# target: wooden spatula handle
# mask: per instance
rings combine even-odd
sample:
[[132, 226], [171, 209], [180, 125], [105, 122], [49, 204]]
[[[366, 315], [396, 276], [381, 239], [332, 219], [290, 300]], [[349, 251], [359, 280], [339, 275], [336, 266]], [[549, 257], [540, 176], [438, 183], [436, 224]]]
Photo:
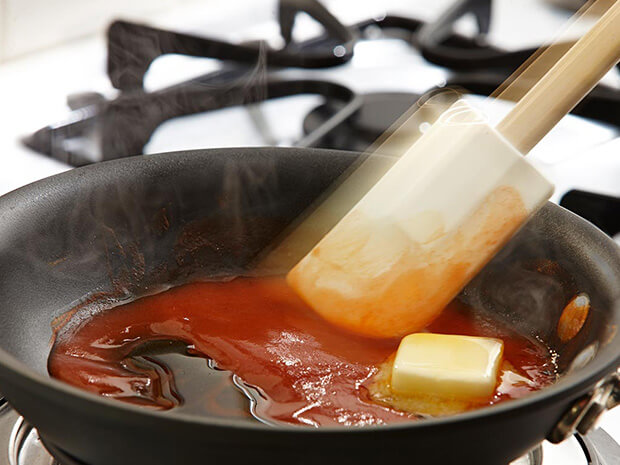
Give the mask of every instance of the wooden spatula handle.
[[565, 53], [562, 57], [530, 90], [515, 106], [512, 110], [497, 126], [498, 131], [512, 143], [521, 153], [526, 154], [581, 100], [620, 59], [620, 0], [616, 0], [613, 4], [591, 29]]

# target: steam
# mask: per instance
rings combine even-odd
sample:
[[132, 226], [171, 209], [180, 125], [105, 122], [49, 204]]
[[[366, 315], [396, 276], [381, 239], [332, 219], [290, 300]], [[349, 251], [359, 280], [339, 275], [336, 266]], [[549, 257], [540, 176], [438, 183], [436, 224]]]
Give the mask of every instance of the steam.
[[559, 338], [557, 332], [558, 321], [564, 308], [571, 299], [581, 291], [573, 275], [574, 271], [562, 265], [562, 257], [554, 258], [555, 254], [553, 240], [543, 236], [544, 224], [549, 220], [545, 212], [538, 212], [507, 245], [479, 274], [463, 291], [460, 298], [475, 309], [505, 322], [508, 328], [542, 342], [550, 348], [554, 361], [561, 372], [565, 370], [573, 357], [585, 345], [585, 339], [598, 337], [591, 332], [586, 332], [565, 345]]
[[[121, 168], [86, 168], [82, 177], [67, 173], [67, 179], [52, 189], [45, 185], [33, 188], [39, 203], [50, 203], [49, 211], [43, 210], [36, 214], [38, 220], [6, 241], [12, 241], [13, 248], [2, 252], [7, 262], [23, 265], [10, 284], [19, 287], [18, 275], [53, 295], [66, 293], [49, 313], [56, 316], [75, 309], [78, 315], [70, 323], [80, 325], [97, 312], [193, 279], [225, 279], [240, 273], [247, 254], [262, 237], [251, 238], [257, 229], [258, 218], [247, 219], [248, 208], [259, 203], [268, 211], [278, 203], [278, 177], [275, 167], [276, 161], [269, 157], [258, 158], [247, 156], [245, 162], [221, 159], [220, 176], [214, 177], [209, 171], [210, 163], [198, 163], [204, 170], [204, 186], [194, 188], [196, 195], [204, 198], [187, 198], [184, 193], [186, 177], [176, 178], [174, 174], [158, 171], [158, 158], [154, 155], [142, 173], [142, 161], [129, 161]], [[231, 89], [244, 89], [248, 102], [267, 99], [267, 44], [257, 43], [258, 61], [233, 80], [193, 83], [205, 90], [205, 94], [224, 93]], [[122, 107], [124, 126], [114, 139], [116, 146], [128, 151], [136, 141], [123, 138], [134, 130], [142, 130], [160, 117], [157, 105], [131, 106]], [[148, 35], [131, 38], [142, 43], [122, 44], [129, 48], [159, 50], [160, 46]], [[142, 79], [142, 70], [129, 66], [123, 71], [125, 79]], [[170, 114], [181, 114], [188, 108], [179, 100]], [[119, 101], [131, 103], [133, 97], [129, 94], [118, 96]], [[161, 91], [157, 91], [147, 97], [156, 102]], [[87, 174], [90, 169], [103, 170], [94, 176]], [[118, 44], [111, 43], [110, 53], [116, 53]], [[64, 326], [67, 320], [59, 319], [56, 326]], [[49, 334], [50, 317], [44, 324]], [[136, 166], [135, 175], [126, 174]], [[233, 259], [221, 259], [228, 253]], [[225, 217], [217, 220], [218, 212]], [[115, 113], [106, 116], [114, 120]]]

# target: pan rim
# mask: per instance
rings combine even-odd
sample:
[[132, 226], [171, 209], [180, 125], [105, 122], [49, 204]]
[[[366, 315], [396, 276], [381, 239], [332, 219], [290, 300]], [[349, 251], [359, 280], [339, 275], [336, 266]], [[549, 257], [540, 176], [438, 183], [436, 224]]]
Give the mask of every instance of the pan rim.
[[[205, 427], [215, 427], [270, 436], [285, 434], [321, 436], [325, 434], [343, 436], [409, 431], [413, 432], [421, 428], [432, 428], [492, 418], [546, 404], [553, 399], [565, 397], [581, 392], [612, 373], [620, 366], [620, 345], [615, 354], [610, 346], [579, 374], [561, 378], [554, 384], [523, 398], [454, 415], [417, 421], [385, 425], [373, 425], [361, 427], [332, 426], [316, 428], [291, 425], [268, 426], [257, 421], [253, 423], [234, 420], [196, 416], [172, 411], [163, 413], [102, 397], [37, 372], [0, 347], [0, 369], [7, 370], [17, 377], [11, 382], [30, 390], [42, 390], [44, 397], [65, 396], [107, 410], [110, 414], [125, 415], [130, 414], [135, 416], [136, 420], [140, 418]], [[150, 157], [178, 157], [213, 156], [220, 152], [228, 155], [232, 152], [303, 152], [307, 154], [325, 155], [337, 153], [351, 157], [354, 152], [307, 148], [263, 147], [223, 148], [222, 149], [190, 150], [138, 156], [104, 162], [94, 165], [67, 171], [29, 184], [2, 196], [3, 200], [50, 184], [60, 186], [65, 180], [89, 171], [98, 171], [108, 166], [135, 163]], [[612, 249], [613, 241], [592, 224], [559, 206], [548, 203], [556, 211], [576, 222], [595, 240]], [[620, 271], [620, 248], [616, 248], [610, 259], [618, 264]], [[610, 311], [618, 314], [620, 310], [620, 300], [615, 302]]]

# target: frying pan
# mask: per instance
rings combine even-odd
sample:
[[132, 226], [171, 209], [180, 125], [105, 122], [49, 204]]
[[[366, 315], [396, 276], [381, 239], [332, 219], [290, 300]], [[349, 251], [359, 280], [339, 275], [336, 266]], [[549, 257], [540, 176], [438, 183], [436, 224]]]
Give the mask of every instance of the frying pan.
[[[54, 318], [91, 295], [119, 298], [149, 293], [161, 285], [244, 273], [258, 252], [355, 160], [358, 154], [314, 149], [249, 148], [192, 151], [128, 158], [78, 169], [31, 184], [0, 198], [0, 390], [10, 402], [38, 430], [47, 443], [90, 465], [233, 463], [309, 464], [327, 460], [335, 464], [374, 464], [394, 460], [418, 463], [453, 463], [506, 464], [549, 436], [557, 441], [579, 424], [583, 430], [598, 413], [618, 401], [617, 387], [611, 384], [620, 360], [620, 343], [617, 331], [620, 320], [620, 254], [617, 246], [594, 226], [551, 203], [541, 210], [465, 290], [460, 298], [511, 323], [519, 332], [540, 338], [557, 352], [562, 377], [556, 384], [526, 398], [454, 416], [383, 427], [336, 428], [273, 427], [249, 420], [196, 417], [178, 411], [156, 412], [95, 396], [48, 377], [46, 367], [52, 333], [50, 323]], [[556, 335], [556, 325], [563, 307], [577, 292], [587, 292], [593, 305], [585, 325], [575, 338], [563, 344]]]

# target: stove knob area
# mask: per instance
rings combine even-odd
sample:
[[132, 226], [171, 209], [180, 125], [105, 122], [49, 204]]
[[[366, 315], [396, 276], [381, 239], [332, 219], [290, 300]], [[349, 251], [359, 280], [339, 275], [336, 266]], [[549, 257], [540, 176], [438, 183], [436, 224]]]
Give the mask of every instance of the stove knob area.
[[575, 402], [571, 408], [565, 413], [554, 429], [547, 437], [548, 441], [558, 444], [577, 432], [583, 435], [587, 434], [595, 428], [601, 416], [604, 412], [617, 406], [620, 402], [620, 370], [598, 383], [595, 389]]

